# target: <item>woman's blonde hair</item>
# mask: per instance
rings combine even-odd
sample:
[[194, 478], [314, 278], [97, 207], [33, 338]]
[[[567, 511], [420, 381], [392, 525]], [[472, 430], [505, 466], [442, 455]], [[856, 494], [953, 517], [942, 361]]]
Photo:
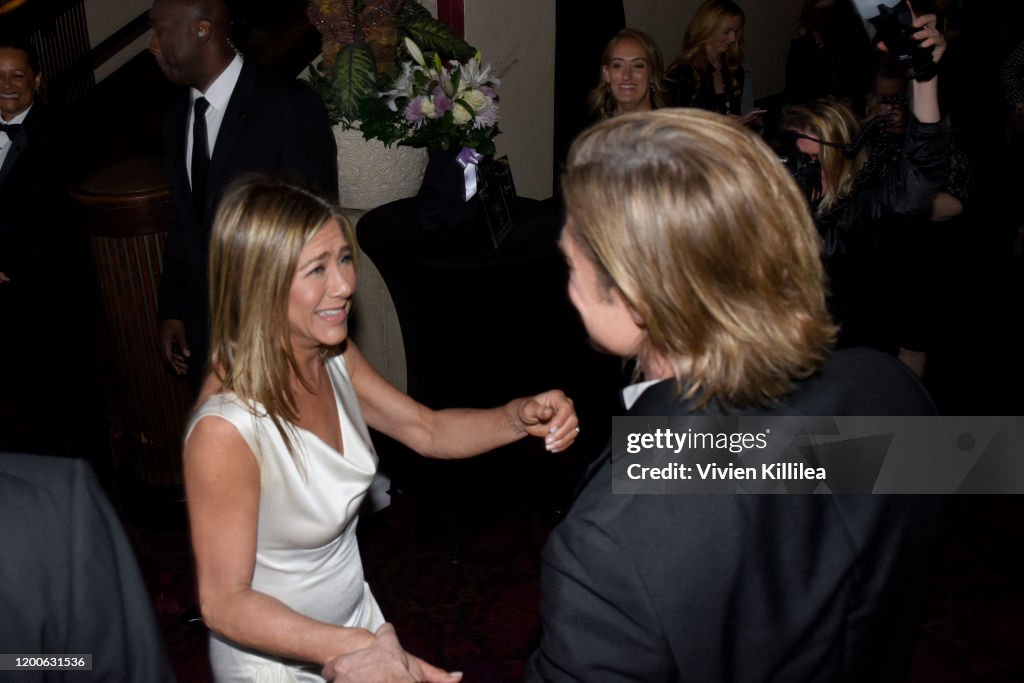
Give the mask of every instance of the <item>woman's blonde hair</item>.
[[867, 158], [868, 150], [862, 145], [851, 157], [850, 151], [860, 135], [860, 126], [856, 117], [846, 105], [832, 99], [820, 99], [807, 104], [787, 106], [780, 115], [780, 128], [807, 133], [818, 139], [833, 144], [822, 144], [818, 157], [826, 183], [818, 209], [819, 215], [827, 212], [839, 202], [852, 194], [855, 181]]
[[607, 44], [602, 54], [598, 85], [592, 90], [588, 98], [592, 112], [600, 119], [606, 119], [616, 115], [618, 104], [613, 95], [610, 84], [603, 79], [603, 69], [610, 65], [612, 53], [619, 41], [627, 38], [636, 41], [641, 47], [650, 70], [650, 89], [648, 95], [653, 110], [666, 106], [667, 96], [663, 58], [656, 44], [648, 34], [636, 29], [624, 28], [617, 33]]
[[745, 23], [745, 15], [741, 7], [731, 0], [707, 0], [698, 7], [685, 32], [682, 46], [679, 54], [669, 67], [670, 72], [682, 66], [686, 66], [693, 70], [695, 91], [699, 91], [702, 77], [709, 63], [705, 48], [706, 43], [720, 35], [727, 21], [736, 17], [742, 19], [736, 42], [732, 44], [722, 57], [734, 90], [738, 91], [740, 86], [736, 75], [742, 68], [744, 59], [743, 48], [743, 27]]
[[[290, 291], [300, 253], [307, 242], [331, 220], [337, 221], [347, 242], [355, 251], [356, 240], [351, 225], [335, 206], [311, 191], [270, 176], [251, 174], [239, 178], [226, 191], [217, 211], [212, 230], [209, 257], [210, 303], [212, 326], [210, 366], [222, 382], [222, 391], [234, 393], [244, 401], [255, 401], [262, 405], [291, 450], [291, 440], [286, 427], [298, 420], [295, 398], [291, 388], [291, 376], [303, 381], [291, 346], [288, 313]], [[339, 350], [323, 348], [324, 357]]]
[[573, 144], [562, 180], [566, 209], [566, 229], [609, 287], [617, 288], [638, 317], [645, 333], [637, 354], [641, 366], [651, 358], [669, 363], [679, 391], [701, 407], [712, 401], [735, 407], [772, 404], [822, 365], [834, 340], [835, 330], [826, 307], [820, 241], [801, 191], [766, 144], [750, 131], [718, 114], [696, 109], [669, 109], [618, 116], [584, 132]]

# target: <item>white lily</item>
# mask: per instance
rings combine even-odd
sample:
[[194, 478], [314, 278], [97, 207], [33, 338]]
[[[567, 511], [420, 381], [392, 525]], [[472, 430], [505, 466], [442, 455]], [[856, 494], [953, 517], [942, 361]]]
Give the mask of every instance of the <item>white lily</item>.
[[499, 79], [491, 77], [491, 64], [482, 64], [482, 57], [479, 50], [474, 57], [466, 63], [459, 66], [460, 74], [460, 81], [468, 89], [475, 89], [483, 85], [489, 84], [496, 88], [500, 85]]
[[385, 105], [393, 112], [397, 112], [397, 107], [396, 100], [399, 98], [411, 98], [414, 93], [414, 77], [415, 73], [422, 71], [422, 67], [415, 67], [407, 61], [402, 64], [402, 72], [395, 78], [392, 89], [381, 93], [381, 98], [386, 100]]
[[420, 48], [410, 38], [406, 37], [404, 40], [406, 49], [412, 57], [414, 61], [422, 67], [426, 68], [426, 62], [423, 54]]

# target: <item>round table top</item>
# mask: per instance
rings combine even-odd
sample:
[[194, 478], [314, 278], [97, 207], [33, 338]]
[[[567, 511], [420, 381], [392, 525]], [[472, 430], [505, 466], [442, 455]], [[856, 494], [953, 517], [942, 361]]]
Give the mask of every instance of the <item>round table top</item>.
[[169, 190], [162, 161], [152, 157], [137, 157], [124, 160], [96, 170], [87, 175], [72, 194], [77, 201], [84, 204], [104, 204], [113, 202], [121, 205], [139, 202], [143, 203], [162, 200], [169, 196]]

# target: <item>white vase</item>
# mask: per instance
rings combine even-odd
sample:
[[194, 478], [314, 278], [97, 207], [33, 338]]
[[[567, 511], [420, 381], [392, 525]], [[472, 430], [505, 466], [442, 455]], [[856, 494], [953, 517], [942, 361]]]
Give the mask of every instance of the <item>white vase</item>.
[[421, 185], [427, 162], [427, 154], [424, 149], [395, 145], [387, 147], [378, 140], [366, 140], [357, 128], [343, 129], [340, 124], [333, 127], [338, 149], [339, 190], [340, 206], [347, 208], [368, 210], [387, 203], [416, 195]]

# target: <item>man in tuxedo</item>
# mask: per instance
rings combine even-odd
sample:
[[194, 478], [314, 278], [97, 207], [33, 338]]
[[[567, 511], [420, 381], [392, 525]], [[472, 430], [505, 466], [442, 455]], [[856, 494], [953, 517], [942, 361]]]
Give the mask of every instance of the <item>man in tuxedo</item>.
[[173, 683], [174, 676], [150, 600], [130, 544], [110, 504], [87, 463], [79, 459], [0, 453], [0, 614], [0, 640], [6, 652], [27, 655], [92, 655], [92, 670], [58, 672], [26, 671], [0, 676], [7, 680], [30, 682], [55, 681]]
[[227, 184], [246, 172], [276, 173], [309, 186], [333, 199], [337, 197], [336, 145], [322, 100], [305, 84], [274, 78], [236, 54], [230, 40], [230, 20], [224, 0], [156, 0], [149, 13], [153, 32], [149, 48], [167, 79], [186, 88], [165, 115], [164, 130], [167, 174], [172, 202], [159, 296], [159, 312], [162, 356], [178, 375], [186, 375], [196, 393], [202, 381], [209, 344], [207, 253], [210, 230], [218, 203]]
[[90, 393], [95, 385], [95, 367], [93, 362], [92, 299], [94, 293], [85, 233], [74, 219], [68, 190], [77, 179], [80, 158], [70, 126], [50, 114], [38, 96], [44, 80], [35, 46], [21, 37], [0, 34], [0, 322], [0, 449], [89, 457], [102, 473], [106, 446], [105, 422], [101, 406]]

